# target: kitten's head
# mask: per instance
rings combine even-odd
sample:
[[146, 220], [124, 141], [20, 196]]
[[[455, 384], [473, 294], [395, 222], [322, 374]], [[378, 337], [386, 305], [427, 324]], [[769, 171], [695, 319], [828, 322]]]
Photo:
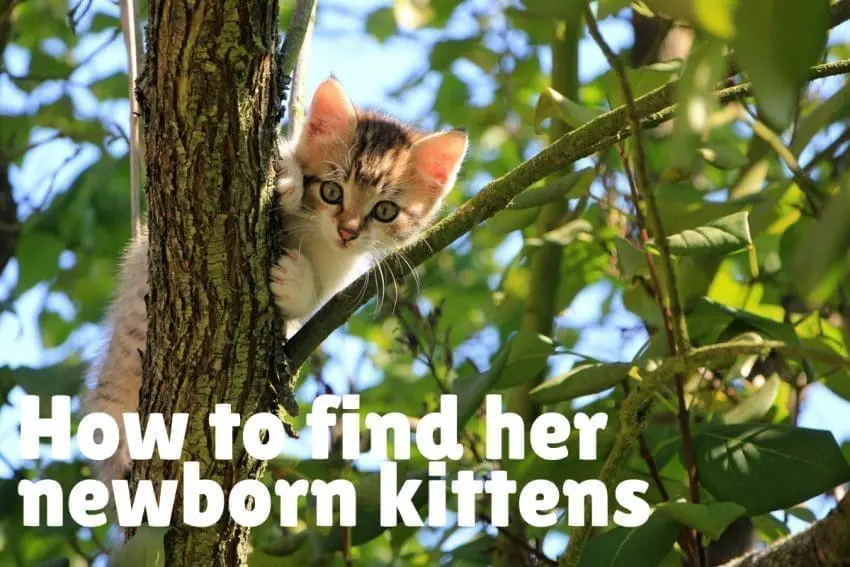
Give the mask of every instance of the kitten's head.
[[356, 253], [384, 253], [409, 241], [428, 226], [446, 194], [452, 187], [467, 147], [466, 133], [456, 130], [425, 135], [385, 116], [355, 109], [336, 80], [328, 79], [319, 86], [313, 98], [306, 124], [299, 137], [296, 155], [306, 177], [302, 207], [308, 211], [324, 239], [337, 250], [346, 250]]

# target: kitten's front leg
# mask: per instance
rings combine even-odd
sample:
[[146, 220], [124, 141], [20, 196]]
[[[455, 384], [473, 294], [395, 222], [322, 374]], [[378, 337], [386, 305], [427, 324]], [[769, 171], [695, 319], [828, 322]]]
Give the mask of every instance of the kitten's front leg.
[[283, 148], [279, 159], [274, 162], [276, 176], [275, 186], [282, 209], [288, 213], [294, 212], [300, 209], [303, 193], [303, 172], [297, 161], [293, 143], [286, 143]]
[[272, 267], [270, 271], [271, 280], [270, 286], [275, 302], [281, 310], [286, 319], [301, 319], [307, 316], [316, 308], [317, 298], [317, 293], [314, 273], [310, 261], [298, 250], [288, 250]]

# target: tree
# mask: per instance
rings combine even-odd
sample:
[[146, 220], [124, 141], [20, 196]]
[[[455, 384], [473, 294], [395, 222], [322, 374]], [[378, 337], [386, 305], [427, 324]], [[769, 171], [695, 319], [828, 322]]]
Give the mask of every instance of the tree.
[[[453, 211], [402, 254], [392, 256], [325, 306], [283, 349], [276, 348], [279, 324], [266, 296], [265, 273], [272, 251], [269, 179], [277, 111], [275, 7], [259, 0], [245, 5], [193, 6], [152, 2], [142, 97], [147, 139], [152, 292], [149, 299], [150, 335], [145, 362], [144, 413], [232, 402], [245, 415], [283, 403], [295, 414], [289, 383], [301, 370], [301, 406], [316, 392], [359, 392], [362, 411], [398, 411], [414, 417], [435, 409], [439, 393], [457, 392], [462, 409], [464, 458], [450, 468], [505, 469], [517, 482], [601, 479], [610, 488], [625, 479], [647, 480], [653, 516], [639, 528], [569, 526], [564, 518], [547, 530], [513, 522], [509, 528], [492, 528], [489, 510], [480, 509], [480, 530], [438, 529], [438, 543], [415, 537], [412, 528], [380, 529], [373, 501], [375, 474], [338, 458], [322, 463], [283, 457], [269, 462], [265, 480], [349, 478], [358, 486], [358, 526], [352, 529], [318, 528], [305, 504], [300, 528], [282, 531], [272, 520], [249, 533], [228, 519], [211, 529], [138, 530], [133, 550], [164, 551], [169, 566], [215, 559], [225, 565], [246, 564], [415, 564], [706, 565], [718, 563], [709, 544], [738, 519], [749, 519], [759, 537], [771, 544], [789, 529], [771, 513], [778, 510], [811, 524], [809, 529], [736, 564], [781, 565], [847, 562], [849, 522], [838, 512], [820, 521], [800, 503], [824, 493], [847, 505], [838, 487], [850, 480], [850, 466], [830, 433], [798, 426], [806, 395], [828, 390], [847, 400], [850, 380], [847, 291], [850, 198], [843, 170], [847, 160], [846, 89], [843, 78], [807, 83], [849, 71], [844, 45], [827, 43], [828, 31], [850, 17], [850, 3], [727, 2], [705, 13], [698, 2], [644, 2], [643, 13], [657, 23], [693, 28], [697, 41], [683, 63], [624, 66], [628, 54], [614, 52], [609, 18], [623, 18], [623, 2], [569, 3], [526, 2], [522, 9], [439, 2], [399, 2], [368, 14], [366, 31], [385, 43], [418, 36], [414, 29], [431, 28], [428, 66], [398, 88], [401, 97], [438, 77], [431, 117], [439, 124], [466, 125], [475, 144], [465, 167], [464, 200], [456, 193]], [[112, 284], [101, 268], [111, 264], [126, 233], [126, 184], [108, 190], [97, 180], [125, 162], [104, 154], [64, 192], [33, 206], [18, 197], [21, 239], [11, 247], [18, 276], [10, 301], [44, 279], [77, 307], [70, 321], [43, 310], [41, 334], [63, 337], [82, 322], [95, 320]], [[573, 417], [583, 396], [582, 412], [606, 412], [609, 424], [599, 443], [600, 461], [483, 460], [481, 403], [488, 392], [508, 393], [508, 408], [529, 419], [546, 410]], [[70, 47], [78, 40], [56, 21], [56, 3], [12, 4], [11, 42], [34, 54], [27, 72], [2, 71], [16, 85], [41, 84], [49, 76], [73, 84], [75, 62], [39, 44], [43, 37], [59, 36]], [[27, 565], [63, 554], [94, 559], [103, 531], [56, 530], [29, 534], [21, 528], [19, 501], [4, 507], [2, 561]], [[103, 144], [105, 125], [96, 120], [67, 121], [74, 101], [61, 98], [31, 115], [21, 112], [7, 119], [16, 136], [0, 136], [4, 158], [14, 166], [38, 145], [41, 125], [64, 138]], [[237, 441], [234, 463], [211, 460], [205, 410], [192, 415], [187, 456], [207, 464], [201, 474], [229, 486], [262, 472]], [[72, 359], [44, 369], [13, 368], [0, 370], [3, 387], [48, 394], [77, 391], [79, 370]], [[340, 380], [335, 365], [357, 374], [355, 362], [320, 346], [342, 324], [379, 380], [371, 385]], [[61, 478], [66, 487], [86, 474], [83, 463], [11, 464], [14, 476], [0, 485], [0, 495], [12, 494], [19, 478]], [[580, 78], [576, 45], [585, 35], [598, 45], [610, 70], [593, 79]], [[136, 464], [133, 479], [173, 477], [179, 465], [156, 460]], [[575, 321], [590, 293], [602, 298], [591, 323]], [[611, 349], [595, 349], [587, 340], [599, 320]], [[483, 80], [496, 87], [490, 99], [472, 95]], [[317, 19], [338, 17], [346, 12], [329, 3]], [[466, 36], [444, 30], [464, 16]], [[543, 538], [570, 535], [565, 551]], [[419, 286], [401, 279], [421, 264]], [[105, 18], [88, 15], [79, 20], [97, 30]], [[75, 264], [57, 261], [65, 250], [76, 251]], [[407, 474], [422, 473], [422, 458], [412, 460]], [[444, 546], [450, 536], [465, 538], [464, 544]], [[111, 88], [127, 88], [120, 73]], [[539, 54], [551, 53], [551, 71]], [[288, 416], [297, 430], [304, 418]]]
[[[277, 18], [274, 2], [262, 1], [195, 6], [190, 3], [151, 2], [148, 24], [148, 49], [140, 90], [146, 132], [149, 247], [148, 345], [143, 367], [140, 415], [191, 411], [190, 433], [184, 445], [184, 458], [206, 464], [200, 474], [228, 487], [245, 478], [257, 478], [261, 466], [238, 445], [230, 462], [213, 459], [208, 418], [217, 403], [229, 403], [240, 416], [274, 409], [275, 351], [282, 330], [270, 306], [267, 281], [273, 242], [269, 228], [274, 207], [269, 176], [276, 146], [279, 93], [275, 92]], [[202, 530], [182, 528], [171, 529], [165, 536], [165, 563], [171, 565], [215, 564], [244, 565], [248, 531], [231, 520]], [[179, 462], [155, 459], [134, 464], [133, 479], [180, 479]]]

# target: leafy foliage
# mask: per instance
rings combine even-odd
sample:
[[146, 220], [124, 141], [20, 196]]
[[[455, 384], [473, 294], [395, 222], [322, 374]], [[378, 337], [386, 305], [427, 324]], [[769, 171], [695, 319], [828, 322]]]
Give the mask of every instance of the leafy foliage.
[[[581, 567], [677, 565], [694, 557], [686, 542], [692, 528], [707, 546], [740, 517], [751, 517], [767, 544], [787, 531], [770, 512], [784, 511], [814, 521], [799, 505], [850, 480], [847, 454], [829, 433], [797, 426], [805, 392], [815, 386], [850, 402], [850, 366], [834, 363], [850, 350], [850, 236], [848, 89], [843, 76], [808, 83], [811, 65], [848, 58], [848, 47], [829, 37], [830, 4], [779, 0], [647, 0], [632, 7], [620, 0], [592, 2], [606, 36], [635, 9], [694, 28], [694, 45], [683, 62], [646, 64], [628, 69], [627, 77], [635, 98], [676, 80], [674, 123], [623, 141], [625, 134], [590, 147], [589, 157], [522, 191], [508, 206], [419, 268], [418, 280], [388, 287], [308, 362], [299, 399], [306, 409], [316, 393], [360, 393], [362, 412], [401, 412], [414, 418], [437, 409], [440, 393], [458, 393], [465, 455], [455, 468], [507, 469], [517, 481], [598, 478], [624, 427], [628, 397], [658, 365], [672, 361], [668, 298], [681, 298], [684, 323], [694, 347], [772, 340], [794, 347], [794, 355], [778, 350], [713, 359], [678, 372], [679, 392], [671, 376], [642, 411], [640, 439], [629, 447], [611, 481], [637, 477], [650, 483], [651, 520], [642, 527], [608, 529], [590, 539], [581, 557]], [[6, 322], [21, 316], [22, 298], [42, 297], [34, 314], [49, 363], [41, 369], [0, 363], [0, 399], [11, 412], [21, 391], [46, 395], [80, 393], [87, 344], [115, 285], [116, 262], [129, 235], [128, 170], [123, 128], [90, 107], [127, 99], [124, 71], [92, 72], [93, 50], [115, 48], [120, 27], [115, 12], [72, 5], [73, 32], [62, 0], [26, 0], [4, 12], [11, 30], [0, 70], [0, 91], [26, 102], [19, 107], [0, 106], [0, 161], [11, 166], [21, 234], [0, 286], [0, 312]], [[385, 48], [415, 40], [427, 60], [390, 94], [398, 102], [425, 91], [433, 102], [419, 119], [431, 125], [466, 126], [473, 142], [459, 189], [449, 198], [449, 210], [474, 194], [483, 182], [506, 175], [549, 143], [547, 124], [574, 130], [626, 102], [617, 76], [612, 70], [583, 80], [575, 95], [553, 89], [550, 45], [553, 19], [581, 26], [581, 2], [527, 1], [505, 9], [498, 3], [397, 0], [362, 16], [365, 34]], [[266, 480], [347, 478], [359, 487], [358, 528], [350, 531], [316, 527], [310, 502], [302, 504], [298, 529], [285, 530], [272, 523], [253, 530], [249, 565], [343, 564], [343, 556], [360, 565], [489, 565], [506, 536], [488, 524], [486, 513], [476, 529], [379, 528], [374, 472], [364, 463], [296, 461], [289, 455], [269, 463]], [[481, 458], [485, 394], [527, 392], [537, 411], [607, 413], [609, 429], [600, 435], [600, 461], [494, 462]], [[9, 462], [8, 476], [0, 481], [0, 565], [38, 565], [64, 557], [90, 562], [106, 554], [106, 529], [23, 529], [15, 487], [19, 479], [55, 478], [68, 487], [91, 473], [85, 463]], [[542, 275], [556, 289], [551, 334], [532, 332], [522, 323], [543, 280], [530, 269], [535, 252], [555, 248], [562, 267]], [[550, 529], [530, 528], [508, 541], [532, 564], [553, 560], [575, 529], [562, 522]], [[667, 239], [657, 242], [644, 221], [650, 202], [634, 188], [636, 143], [646, 152], [648, 177]], [[125, 549], [124, 564], [158, 565], [164, 533], [147, 528]], [[31, 188], [18, 175], [50, 150], [68, 155]], [[720, 83], [752, 83], [753, 98], [723, 106], [714, 94]], [[564, 204], [568, 212], [545, 228], [541, 212], [552, 203]], [[428, 463], [416, 453], [403, 474], [424, 477]], [[318, 30], [341, 14], [331, 4], [319, 10]], [[663, 247], [671, 254], [675, 287], [663, 277]], [[694, 503], [688, 471], [691, 458], [699, 474]], [[687, 409], [688, 433], [677, 420], [680, 400]], [[283, 2], [282, 17], [285, 25], [293, 3]]]

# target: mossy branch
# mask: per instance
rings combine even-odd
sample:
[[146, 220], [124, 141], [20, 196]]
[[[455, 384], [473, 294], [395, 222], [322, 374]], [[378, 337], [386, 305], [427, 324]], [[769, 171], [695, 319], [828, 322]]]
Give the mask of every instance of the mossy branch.
[[[432, 227], [419, 239], [399, 253], [390, 256], [382, 262], [391, 268], [397, 279], [407, 275], [413, 268], [445, 248], [477, 225], [504, 208], [512, 198], [534, 183], [582, 158], [608, 147], [629, 136], [625, 118], [625, 110], [622, 106], [600, 116], [565, 135], [533, 157], [499, 178], [488, 183], [473, 197], [460, 206], [455, 212]], [[369, 301], [376, 291], [373, 273], [369, 272], [354, 282], [327, 303], [287, 344], [285, 349], [292, 369], [296, 371], [328, 335], [343, 324], [357, 308]], [[635, 109], [640, 119], [641, 128], [651, 128], [673, 117], [675, 109], [673, 105], [678, 81], [671, 81], [635, 100]], [[836, 62], [812, 67], [810, 74], [811, 79], [850, 73], [850, 58]], [[719, 90], [717, 95], [722, 104], [751, 96], [751, 85], [746, 84]]]
[[[641, 417], [652, 396], [668, 383], [671, 378], [697, 368], [717, 368], [733, 363], [738, 356], [754, 355], [767, 356], [771, 351], [782, 352], [789, 356], [817, 361], [850, 370], [850, 359], [840, 356], [835, 352], [798, 345], [791, 345], [781, 341], [731, 341], [693, 349], [683, 356], [666, 358], [653, 371], [638, 370], [639, 382], [623, 402], [620, 409], [621, 429], [598, 477], [611, 489], [617, 471], [628, 457], [630, 449], [643, 427]], [[586, 522], [586, 526], [572, 528], [567, 549], [559, 561], [559, 567], [576, 567], [584, 546], [591, 535], [592, 526]]]
[[[645, 206], [644, 217], [661, 253], [662, 272], [666, 282], [666, 293], [661, 289], [664, 312], [669, 314], [674, 354], [682, 354], [687, 350], [689, 340], [682, 305], [678, 296], [676, 278], [672, 256], [670, 252], [660, 214], [650, 182], [644, 149], [640, 139], [641, 124], [633, 93], [623, 63], [613, 52], [601, 34], [589, 4], [585, 4], [585, 18], [589, 33], [602, 51], [617, 79], [624, 98], [625, 116], [633, 142], [634, 166], [634, 179], [637, 191]], [[634, 203], [638, 208], [642, 203]]]

